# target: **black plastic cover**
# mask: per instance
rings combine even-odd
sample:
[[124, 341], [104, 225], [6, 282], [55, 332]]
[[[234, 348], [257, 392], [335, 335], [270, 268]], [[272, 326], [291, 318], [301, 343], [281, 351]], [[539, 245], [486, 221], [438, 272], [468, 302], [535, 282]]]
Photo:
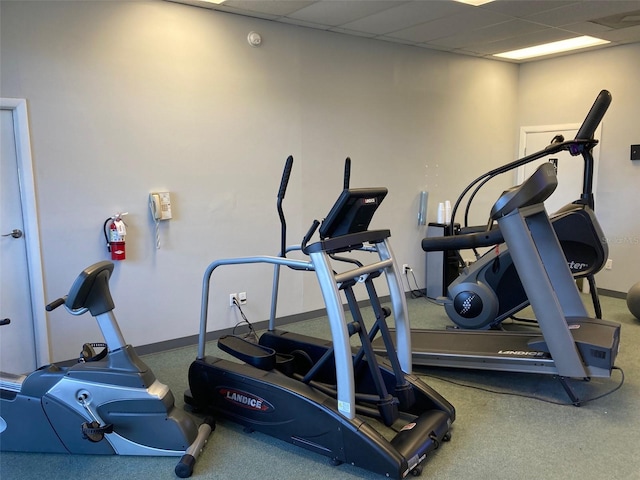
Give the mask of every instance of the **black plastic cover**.
[[375, 212], [389, 191], [385, 187], [378, 188], [344, 189], [320, 227], [319, 232], [322, 239], [327, 238], [365, 231], [367, 230]]
[[501, 195], [494, 205], [491, 210], [490, 219], [495, 220], [508, 214], [517, 209], [541, 203], [545, 201], [555, 190], [558, 184], [555, 168], [553, 164], [549, 162], [545, 162], [526, 180], [520, 185], [507, 190]]

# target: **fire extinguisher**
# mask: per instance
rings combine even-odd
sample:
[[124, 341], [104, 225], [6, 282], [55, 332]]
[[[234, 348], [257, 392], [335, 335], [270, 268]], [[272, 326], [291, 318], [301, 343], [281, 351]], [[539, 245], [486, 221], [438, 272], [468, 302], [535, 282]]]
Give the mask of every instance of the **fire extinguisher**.
[[111, 254], [111, 260], [124, 260], [126, 257], [125, 241], [126, 231], [126, 226], [121, 217], [128, 213], [118, 213], [113, 216], [106, 219], [103, 226], [103, 230], [108, 250]]

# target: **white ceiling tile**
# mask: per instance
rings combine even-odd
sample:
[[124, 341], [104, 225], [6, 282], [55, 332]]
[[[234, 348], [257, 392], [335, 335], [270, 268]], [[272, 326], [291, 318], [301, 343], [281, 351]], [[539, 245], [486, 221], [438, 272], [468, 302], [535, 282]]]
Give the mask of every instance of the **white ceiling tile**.
[[267, 1], [263, 0], [228, 0], [222, 5], [225, 7], [230, 7], [237, 11], [238, 10], [243, 10], [251, 12], [257, 12], [280, 16], [290, 15], [296, 11], [315, 3], [313, 0], [271, 0]]
[[[640, 26], [637, 25], [635, 26], [623, 29], [611, 30], [600, 34], [599, 37], [613, 42], [624, 43], [631, 43], [640, 42]], [[640, 59], [637, 60], [640, 62]]]
[[349, 35], [370, 38], [374, 37], [377, 35], [371, 33], [365, 32], [356, 31], [340, 27], [331, 27], [327, 30], [334, 32], [341, 33]]
[[364, 17], [343, 25], [343, 27], [354, 30], [368, 32], [378, 34], [383, 34], [404, 29], [413, 26], [453, 14], [462, 11], [466, 6], [458, 2], [447, 2], [439, 1], [435, 2], [421, 1], [413, 1], [404, 3], [378, 13]]
[[400, 44], [407, 45], [415, 45], [415, 42], [410, 41], [398, 38], [394, 38], [382, 36], [378, 36], [373, 38], [380, 40], [387, 41], [387, 42]]
[[617, 13], [621, 13], [640, 9], [640, 0], [594, 0], [579, 2], [560, 8], [527, 16], [526, 19], [552, 26], [562, 26], [595, 19], [612, 15]]
[[463, 33], [471, 29], [477, 29], [511, 20], [510, 17], [501, 14], [480, 9], [470, 9], [465, 11], [409, 28], [387, 34], [390, 37], [401, 38], [418, 42], [424, 42], [438, 38], [449, 36], [453, 34]]
[[325, 25], [306, 21], [289, 17], [282, 17], [277, 20], [280, 24], [281, 23], [299, 26], [316, 29], [323, 30], [327, 30], [331, 28], [331, 25]]
[[513, 0], [498, 0], [482, 5], [480, 8], [491, 10], [500, 13], [518, 18], [523, 18], [527, 16], [544, 12], [571, 5], [578, 2], [575, 0], [537, 0], [533, 1]]
[[491, 54], [499, 53], [541, 44], [551, 42], [563, 40], [574, 36], [570, 33], [559, 29], [551, 28], [520, 36], [506, 39], [499, 41], [475, 45], [467, 47], [469, 50], [476, 51], [480, 53]]
[[397, 6], [398, 2], [393, 0], [380, 0], [372, 1], [350, 0], [325, 0], [318, 1], [289, 15], [292, 18], [302, 20], [309, 22], [335, 26], [340, 26], [366, 16]]
[[516, 19], [476, 30], [469, 30], [445, 37], [430, 41], [429, 44], [434, 45], [447, 46], [451, 48], [463, 48], [471, 45], [484, 44], [494, 42], [543, 30], [549, 28], [542, 25], [525, 21], [523, 20]]
[[591, 22], [578, 22], [580, 23], [571, 24], [562, 26], [562, 30], [573, 32], [582, 35], [599, 36], [605, 32], [611, 30], [611, 28]]
[[[316, 29], [333, 31], [349, 35], [372, 37], [379, 40], [470, 55], [481, 56], [563, 39], [578, 35], [592, 35], [612, 41], [611, 45], [640, 41], [640, 26], [619, 27], [609, 24], [621, 14], [640, 11], [640, 0], [499, 0], [477, 7], [450, 0], [229, 0], [220, 6], [199, 0], [165, 0], [176, 3], [181, 3]], [[599, 24], [592, 21], [609, 17], [609, 23]]]

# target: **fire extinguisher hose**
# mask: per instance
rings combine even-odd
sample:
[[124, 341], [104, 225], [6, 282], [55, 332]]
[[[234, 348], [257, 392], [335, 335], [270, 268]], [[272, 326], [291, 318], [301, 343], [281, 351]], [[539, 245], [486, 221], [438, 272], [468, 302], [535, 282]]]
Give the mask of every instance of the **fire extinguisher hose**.
[[111, 222], [112, 218], [113, 217], [108, 217], [105, 221], [103, 227], [103, 231], [107, 248], [110, 253], [111, 251], [111, 247], [109, 242], [109, 238], [107, 232], [107, 226], [110, 220]]

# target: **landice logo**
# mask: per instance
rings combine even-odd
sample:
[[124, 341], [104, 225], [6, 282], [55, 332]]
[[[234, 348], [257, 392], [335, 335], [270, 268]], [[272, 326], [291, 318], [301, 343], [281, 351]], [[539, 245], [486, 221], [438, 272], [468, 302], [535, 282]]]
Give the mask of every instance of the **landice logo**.
[[235, 405], [255, 411], [266, 413], [276, 409], [267, 401], [259, 397], [243, 391], [221, 386], [218, 390], [219, 394], [227, 401]]
[[534, 351], [512, 350], [499, 350], [498, 353], [504, 355], [514, 355], [518, 356], [537, 357], [543, 357], [545, 356], [545, 352]]

